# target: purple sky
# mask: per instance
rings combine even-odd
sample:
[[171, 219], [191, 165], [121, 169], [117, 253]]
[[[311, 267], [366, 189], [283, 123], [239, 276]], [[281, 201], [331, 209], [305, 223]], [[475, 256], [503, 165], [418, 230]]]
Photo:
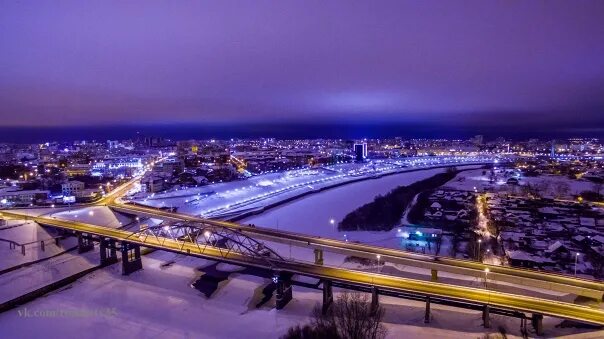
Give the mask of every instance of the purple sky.
[[5, 1], [0, 2], [0, 126], [111, 124], [271, 122], [330, 122], [337, 120], [408, 123], [467, 123], [514, 126], [546, 120], [557, 126], [604, 128], [604, 1], [352, 1], [136, 1]]

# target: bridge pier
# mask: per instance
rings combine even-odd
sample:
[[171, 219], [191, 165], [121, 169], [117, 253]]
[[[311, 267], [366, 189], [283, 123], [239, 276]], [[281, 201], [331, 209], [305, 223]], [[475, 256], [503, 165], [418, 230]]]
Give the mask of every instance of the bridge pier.
[[490, 328], [490, 309], [489, 305], [484, 305], [482, 317], [483, 319], [483, 326], [486, 328]]
[[322, 314], [325, 315], [329, 309], [333, 302], [333, 293], [332, 282], [328, 280], [324, 280], [323, 283], [323, 297]]
[[323, 257], [323, 250], [321, 249], [314, 249], [315, 263], [317, 265], [323, 265], [324, 262]]
[[116, 242], [114, 239], [106, 238], [100, 238], [100, 260], [101, 266], [105, 266], [113, 264], [118, 262], [116, 247]]
[[543, 335], [543, 315], [539, 314], [533, 314], [532, 319], [531, 318], [532, 325], [535, 330], [536, 334], [540, 336]]
[[288, 302], [292, 300], [293, 297], [291, 281], [291, 275], [281, 273], [277, 273], [273, 278], [273, 282], [275, 282], [277, 286], [276, 293], [276, 307], [278, 310], [282, 309], [286, 306]]
[[379, 292], [377, 288], [378, 287], [373, 286], [371, 292], [372, 293], [371, 300], [370, 313], [371, 315], [375, 315], [379, 307]]
[[140, 246], [138, 245], [126, 242], [121, 242], [122, 266], [122, 275], [128, 275], [138, 270], [142, 269], [142, 261], [140, 251]]
[[521, 321], [520, 326], [520, 330], [521, 334], [525, 337], [528, 337], [527, 320], [524, 316], [524, 313], [522, 318], [520, 318]]
[[436, 282], [438, 278], [438, 271], [434, 269], [431, 269], [431, 281]]
[[90, 236], [87, 236], [82, 233], [77, 233], [78, 241], [78, 253], [84, 253], [90, 251], [94, 249], [94, 244]]
[[425, 314], [424, 323], [430, 323], [430, 315], [431, 317], [430, 308], [430, 296], [427, 296], [426, 299], [426, 303]]

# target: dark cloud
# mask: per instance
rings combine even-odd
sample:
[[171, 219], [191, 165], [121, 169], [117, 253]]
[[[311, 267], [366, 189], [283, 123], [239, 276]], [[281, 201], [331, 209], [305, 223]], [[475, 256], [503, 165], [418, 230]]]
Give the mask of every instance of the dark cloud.
[[81, 125], [135, 123], [272, 123], [353, 121], [497, 126], [546, 122], [549, 127], [581, 128], [603, 123], [604, 95], [604, 1], [300, 1], [180, 1], [176, 2], [72, 1], [1, 2], [0, 13], [0, 116], [3, 125]]

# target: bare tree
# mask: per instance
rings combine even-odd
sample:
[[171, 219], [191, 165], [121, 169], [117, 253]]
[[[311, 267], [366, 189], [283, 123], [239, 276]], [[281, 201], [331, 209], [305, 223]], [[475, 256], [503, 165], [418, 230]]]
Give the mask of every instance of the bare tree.
[[598, 181], [593, 183], [592, 188], [593, 191], [596, 192], [597, 196], [600, 196], [601, 192], [604, 182], [600, 181]]
[[529, 183], [525, 184], [527, 185], [520, 186], [522, 187], [520, 188], [522, 196], [532, 197], [536, 194], [534, 194], [535, 190], [534, 186]]
[[435, 242], [436, 244], [435, 255], [437, 256], [439, 255], [442, 243], [442, 237], [440, 236], [438, 237], [437, 237]]
[[556, 196], [557, 198], [561, 198], [567, 195], [570, 191], [570, 187], [568, 183], [564, 182], [559, 182], [557, 183], [556, 183], [554, 189], [555, 187]]
[[335, 328], [340, 338], [347, 339], [380, 339], [384, 338], [387, 332], [385, 328], [382, 324], [383, 317], [385, 313], [384, 309], [378, 305], [373, 311], [366, 294], [362, 294], [358, 292], [350, 292], [346, 291], [337, 298], [337, 299], [329, 309], [327, 313], [323, 315], [321, 307], [318, 304], [313, 311], [315, 328]]
[[546, 192], [549, 190], [550, 184], [547, 180], [542, 180], [538, 182], [534, 187], [535, 194], [538, 196], [542, 196], [548, 193]]

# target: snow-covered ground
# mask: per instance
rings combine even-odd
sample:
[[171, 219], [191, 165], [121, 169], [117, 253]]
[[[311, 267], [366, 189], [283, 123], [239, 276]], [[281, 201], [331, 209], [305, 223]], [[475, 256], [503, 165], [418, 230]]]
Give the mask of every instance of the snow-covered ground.
[[[57, 234], [50, 229], [41, 227], [34, 222], [19, 220], [9, 220], [6, 225], [0, 227], [0, 238], [6, 241], [0, 241], [0, 271], [17, 265], [49, 257], [64, 251], [68, 248], [72, 247], [77, 243], [72, 239], [67, 239], [60, 242], [58, 247], [53, 239]], [[25, 255], [23, 255], [21, 246], [17, 246], [13, 248], [9, 245], [9, 241], [19, 244], [25, 244]], [[42, 248], [41, 241], [44, 241], [44, 251]]]
[[[547, 198], [552, 198], [573, 199], [584, 191], [590, 191], [594, 190], [592, 182], [584, 179], [571, 179], [565, 176], [555, 175], [543, 175], [536, 177], [520, 177], [520, 185], [525, 185], [529, 184], [532, 186], [539, 186], [541, 185], [546, 188], [541, 194]], [[568, 185], [568, 192], [563, 192], [559, 188], [559, 184]]]
[[[95, 272], [81, 279], [69, 287], [36, 300], [16, 309], [0, 314], [0, 326], [3, 336], [29, 338], [45, 336], [60, 337], [73, 337], [75, 333], [80, 338], [132, 337], [179, 338], [279, 338], [291, 326], [308, 322], [313, 307], [321, 301], [321, 292], [297, 286], [293, 288], [293, 300], [282, 310], [274, 309], [274, 297], [259, 308], [255, 307], [262, 295], [262, 289], [269, 283], [268, 279], [236, 272], [238, 268], [228, 265], [217, 265], [219, 270], [232, 272], [225, 281], [220, 282], [209, 298], [191, 285], [202, 275], [200, 269], [212, 264], [204, 260], [187, 257], [180, 257], [164, 252], [155, 252], [143, 258], [144, 270], [123, 277], [117, 264]], [[509, 338], [515, 338], [520, 336], [518, 319], [492, 315], [492, 328], [487, 330], [482, 327], [481, 313], [432, 304], [432, 323], [424, 324], [424, 303], [381, 296], [380, 302], [386, 311], [384, 322], [388, 332], [388, 338], [474, 338], [497, 332], [500, 326], [505, 328]], [[546, 317], [543, 321], [547, 337], [572, 335], [573, 338], [598, 338], [604, 335], [604, 331], [589, 331], [573, 328], [563, 329], [554, 327], [561, 321]]]
[[75, 208], [54, 213], [50, 212], [45, 215], [48, 217], [54, 217], [58, 219], [62, 219], [82, 222], [112, 228], [120, 228], [134, 221], [133, 219], [124, 215], [118, 213], [114, 213], [109, 207], [103, 206], [91, 206], [93, 207]]
[[[594, 190], [593, 183], [587, 180], [581, 179], [571, 179], [565, 176], [555, 175], [542, 175], [534, 177], [518, 176], [519, 181], [518, 185], [511, 185], [507, 184], [502, 170], [495, 170], [495, 181], [490, 183], [490, 171], [487, 170], [485, 175], [482, 168], [477, 170], [463, 172], [459, 174], [445, 186], [454, 189], [471, 191], [476, 190], [480, 192], [485, 191], [518, 194], [520, 193], [520, 186], [529, 185], [535, 187], [542, 188], [539, 193], [546, 198], [575, 199], [581, 192]], [[566, 186], [569, 190], [559, 189], [560, 185]]]
[[[99, 264], [98, 252], [78, 254], [76, 250], [66, 251], [77, 246], [77, 239], [73, 237], [60, 239], [57, 246], [55, 240], [59, 235], [54, 229], [41, 226], [31, 221], [17, 220], [8, 220], [5, 226], [0, 227], [0, 244], [0, 271], [15, 267], [21, 264], [28, 264], [0, 275], [0, 303], [7, 301], [97, 265]], [[49, 209], [28, 211], [30, 215], [45, 215], [63, 219], [76, 220], [111, 227], [127, 226], [131, 220], [123, 215], [116, 214], [106, 207], [89, 207], [80, 209]], [[8, 242], [16, 243], [16, 247], [12, 249]], [[25, 254], [23, 254], [21, 244], [24, 244]]]
[[0, 304], [18, 297], [67, 277], [98, 265], [99, 261], [98, 253], [92, 252], [78, 254], [77, 250], [68, 252], [38, 263], [26, 266], [10, 272], [0, 275]]

